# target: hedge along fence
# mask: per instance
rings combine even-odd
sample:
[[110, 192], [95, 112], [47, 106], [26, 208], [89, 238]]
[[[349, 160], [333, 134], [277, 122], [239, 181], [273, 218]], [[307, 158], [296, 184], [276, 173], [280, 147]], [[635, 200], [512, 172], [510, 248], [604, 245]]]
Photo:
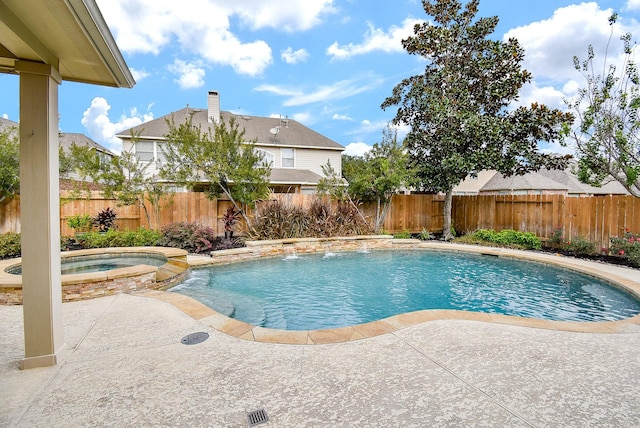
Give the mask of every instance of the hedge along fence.
[[[583, 237], [603, 247], [608, 247], [610, 236], [622, 236], [625, 230], [640, 232], [640, 197], [612, 195], [585, 197], [569, 197], [562, 195], [476, 195], [472, 196], [454, 196], [452, 211], [453, 225], [458, 233], [470, 232], [481, 228], [498, 230], [509, 229], [533, 233], [542, 238], [550, 238], [554, 230], [562, 229], [564, 239], [569, 240], [575, 236]], [[195, 222], [211, 227], [219, 234], [223, 234], [222, 215], [230, 204], [228, 200], [208, 200], [204, 193], [184, 192], [164, 197], [161, 201], [158, 217], [150, 204], [151, 228], [157, 228], [176, 221]], [[417, 195], [395, 195], [384, 225], [384, 230], [391, 233], [406, 231], [416, 233], [426, 229], [433, 232], [442, 231], [444, 195]], [[70, 216], [87, 214], [93, 216], [103, 209], [111, 206], [117, 213], [116, 226], [119, 230], [133, 230], [139, 227], [148, 227], [144, 212], [137, 206], [118, 206], [117, 201], [104, 199], [100, 192], [94, 192], [89, 199], [65, 200], [66, 193], [62, 190], [61, 219], [61, 236], [70, 236], [75, 232], [67, 227], [67, 220]], [[19, 197], [0, 205], [0, 233], [20, 232], [20, 220]], [[301, 194], [277, 194], [272, 196], [290, 203], [308, 207], [317, 196]], [[373, 202], [360, 207], [366, 216], [374, 218], [376, 206]], [[240, 224], [238, 229], [242, 230], [245, 226]]]

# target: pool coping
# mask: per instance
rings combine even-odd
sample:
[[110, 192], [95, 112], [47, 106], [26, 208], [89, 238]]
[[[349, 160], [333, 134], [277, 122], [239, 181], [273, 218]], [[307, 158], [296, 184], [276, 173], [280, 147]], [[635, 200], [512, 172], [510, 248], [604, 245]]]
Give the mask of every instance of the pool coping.
[[[169, 303], [193, 318], [221, 332], [240, 339], [258, 342], [303, 345], [327, 344], [354, 341], [396, 332], [421, 323], [442, 320], [467, 320], [559, 331], [587, 333], [614, 334], [640, 332], [640, 314], [623, 320], [598, 322], [578, 322], [543, 320], [513, 316], [456, 310], [423, 310], [396, 315], [376, 321], [352, 326], [331, 329], [295, 331], [272, 329], [256, 326], [230, 318], [187, 296], [169, 291], [145, 290], [135, 294], [156, 299]], [[385, 249], [426, 249], [442, 251], [471, 253], [519, 259], [549, 264], [579, 272], [599, 278], [627, 291], [640, 300], [640, 271], [633, 269], [599, 263], [560, 255], [502, 248], [407, 239], [393, 239]], [[189, 256], [187, 260], [192, 268], [218, 264], [210, 258]]]
[[[61, 260], [82, 256], [97, 256], [118, 254], [157, 255], [166, 258], [166, 262], [162, 265], [158, 266], [143, 264], [97, 272], [89, 272], [61, 275], [62, 296], [63, 302], [82, 300], [94, 298], [126, 291], [132, 291], [151, 288], [167, 288], [173, 285], [186, 276], [189, 266], [187, 262], [187, 252], [181, 249], [166, 247], [146, 246], [148, 247], [116, 247], [75, 250], [61, 252]], [[0, 260], [0, 304], [18, 305], [22, 303], [22, 275], [7, 273], [7, 269], [22, 264], [22, 258]]]

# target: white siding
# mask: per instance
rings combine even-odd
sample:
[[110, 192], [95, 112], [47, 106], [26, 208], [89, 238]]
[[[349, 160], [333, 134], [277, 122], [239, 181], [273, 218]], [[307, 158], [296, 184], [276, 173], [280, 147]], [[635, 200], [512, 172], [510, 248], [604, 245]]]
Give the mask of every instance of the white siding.
[[[295, 164], [294, 169], [309, 170], [319, 175], [323, 175], [321, 167], [329, 161], [338, 174], [341, 174], [341, 152], [335, 150], [307, 149], [295, 148]], [[257, 147], [274, 154], [274, 168], [282, 168], [280, 147], [262, 146]]]

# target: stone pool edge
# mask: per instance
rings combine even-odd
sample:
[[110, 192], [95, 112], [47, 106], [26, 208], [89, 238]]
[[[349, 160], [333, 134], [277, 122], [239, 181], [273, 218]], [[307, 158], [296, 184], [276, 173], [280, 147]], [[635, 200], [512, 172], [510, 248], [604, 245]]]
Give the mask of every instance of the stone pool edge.
[[[461, 320], [476, 321], [569, 332], [614, 334], [640, 332], [640, 314], [623, 320], [599, 322], [577, 322], [542, 320], [497, 314], [451, 310], [424, 310], [401, 314], [373, 322], [340, 328], [320, 330], [294, 331], [271, 329], [255, 326], [225, 316], [190, 297], [169, 291], [143, 290], [135, 295], [158, 299], [171, 304], [193, 318], [214, 329], [237, 338], [256, 342], [306, 345], [338, 343], [364, 339], [398, 331], [421, 323], [440, 320]], [[253, 243], [244, 248], [214, 252], [213, 257], [187, 257], [190, 267], [204, 267], [286, 254], [292, 247], [301, 253], [311, 253], [313, 247], [318, 251], [327, 250], [327, 243], [331, 243], [331, 251], [358, 251], [366, 241], [368, 250], [385, 249], [428, 249], [446, 251], [474, 253], [492, 256], [507, 257], [550, 264], [597, 277], [625, 290], [640, 299], [640, 281], [632, 279], [633, 274], [638, 275], [635, 270], [557, 255], [501, 248], [406, 239], [391, 239], [387, 236], [314, 239], [292, 239]]]
[[[165, 289], [185, 278], [188, 273], [187, 251], [174, 248], [148, 246], [150, 247], [113, 247], [66, 251], [61, 253], [61, 259], [83, 256], [141, 254], [139, 255], [153, 254], [165, 257], [168, 261], [160, 266], [152, 266], [143, 264], [105, 271], [62, 275], [62, 301], [67, 302], [83, 300], [106, 296], [122, 292], [130, 292], [148, 289]], [[5, 271], [10, 268], [21, 264], [22, 258], [14, 258], [0, 261], [0, 305], [22, 305], [22, 275], [9, 274]]]

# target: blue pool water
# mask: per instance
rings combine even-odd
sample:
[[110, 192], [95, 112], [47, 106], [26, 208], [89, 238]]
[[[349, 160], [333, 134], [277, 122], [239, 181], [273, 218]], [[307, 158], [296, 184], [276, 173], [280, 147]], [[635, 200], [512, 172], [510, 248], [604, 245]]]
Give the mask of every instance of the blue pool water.
[[452, 309], [503, 314], [542, 319], [576, 321], [599, 321], [624, 319], [640, 313], [640, 302], [629, 294], [595, 278], [548, 265], [480, 255], [423, 251], [375, 251], [368, 253], [347, 253], [303, 255], [297, 258], [272, 259], [194, 270], [188, 280], [170, 290], [190, 296], [226, 315], [257, 326], [291, 330], [306, 330], [342, 327], [378, 320], [394, 315], [424, 309]]
[[[122, 256], [110, 255], [92, 255], [63, 258], [61, 261], [61, 273], [62, 275], [105, 271], [133, 266], [143, 264], [154, 266], [160, 266], [166, 263], [166, 258], [152, 255], [143, 255], [130, 254]], [[6, 270], [11, 274], [22, 275], [22, 269], [20, 265]]]

